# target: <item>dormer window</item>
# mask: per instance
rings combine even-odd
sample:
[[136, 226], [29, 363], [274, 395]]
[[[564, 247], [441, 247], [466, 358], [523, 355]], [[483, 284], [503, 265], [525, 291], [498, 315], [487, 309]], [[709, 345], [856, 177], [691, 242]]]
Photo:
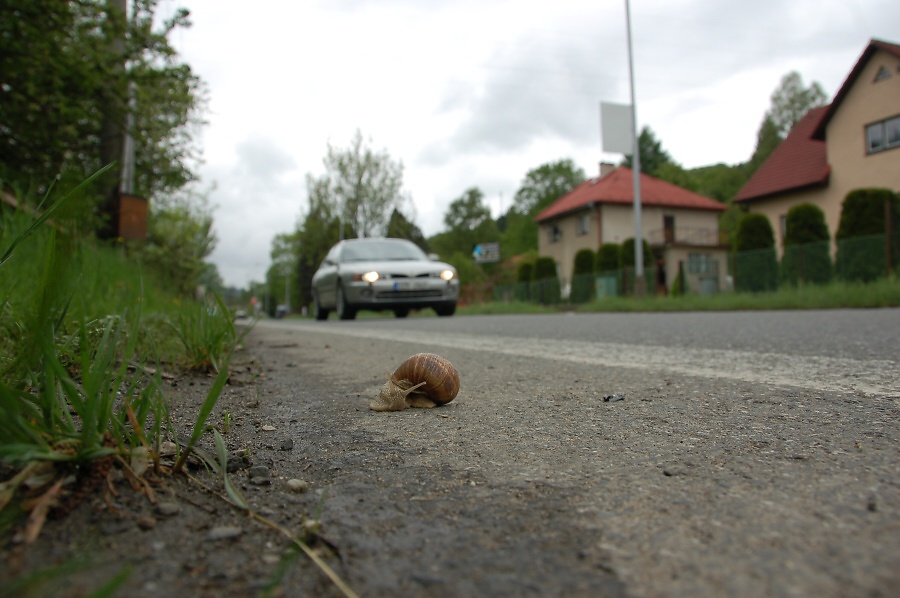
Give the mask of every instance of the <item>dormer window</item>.
[[870, 124], [866, 126], [866, 145], [867, 153], [871, 154], [895, 147], [900, 147], [900, 116], [896, 116], [889, 119], [875, 123]]

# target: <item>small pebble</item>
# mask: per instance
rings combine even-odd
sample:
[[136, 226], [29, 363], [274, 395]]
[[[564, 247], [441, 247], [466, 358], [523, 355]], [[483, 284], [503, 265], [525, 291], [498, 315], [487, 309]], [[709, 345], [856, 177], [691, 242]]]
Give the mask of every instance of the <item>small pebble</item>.
[[298, 479], [289, 479], [286, 483], [288, 488], [292, 491], [297, 493], [301, 493], [305, 492], [308, 488], [308, 482]]
[[243, 532], [241, 528], [233, 526], [219, 526], [211, 529], [207, 535], [207, 539], [212, 541], [232, 539], [240, 536]]
[[249, 480], [251, 484], [258, 485], [266, 485], [271, 484], [271, 472], [266, 466], [253, 466], [248, 470]]
[[137, 526], [141, 529], [147, 531], [155, 528], [156, 523], [156, 519], [151, 516], [142, 516], [137, 519]]
[[160, 502], [156, 507], [157, 514], [165, 516], [171, 516], [175, 515], [179, 513], [181, 508], [179, 504], [174, 502]]
[[622, 394], [611, 394], [613, 395], [608, 395], [603, 398], [603, 402], [616, 402], [625, 400], [625, 396]]
[[294, 441], [290, 438], [286, 438], [282, 443], [280, 449], [283, 451], [288, 451], [292, 450], [294, 446]]

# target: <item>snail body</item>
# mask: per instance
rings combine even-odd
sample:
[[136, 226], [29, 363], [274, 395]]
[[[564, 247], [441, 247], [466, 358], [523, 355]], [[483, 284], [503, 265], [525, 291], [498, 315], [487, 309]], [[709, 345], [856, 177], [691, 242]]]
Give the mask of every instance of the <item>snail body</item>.
[[376, 411], [399, 411], [408, 407], [429, 408], [448, 403], [454, 399], [458, 393], [460, 384], [458, 371], [449, 361], [439, 355], [428, 353], [419, 353], [408, 358], [392, 373], [387, 374], [387, 381], [376, 398], [370, 404], [370, 408]]

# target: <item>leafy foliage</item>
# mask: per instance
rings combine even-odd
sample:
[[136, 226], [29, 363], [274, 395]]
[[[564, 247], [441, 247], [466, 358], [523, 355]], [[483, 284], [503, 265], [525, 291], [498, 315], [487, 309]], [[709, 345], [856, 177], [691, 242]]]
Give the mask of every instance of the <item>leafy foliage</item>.
[[500, 236], [495, 223], [491, 217], [490, 210], [484, 201], [484, 193], [479, 189], [474, 187], [468, 189], [459, 197], [451, 202], [444, 217], [444, 223], [447, 228], [446, 232], [431, 238], [428, 243], [439, 255], [444, 256], [458, 254], [465, 257], [466, 261], [472, 262], [472, 251], [474, 246], [479, 243], [498, 241]]
[[573, 303], [583, 303], [592, 299], [594, 295], [594, 275], [595, 255], [594, 251], [587, 249], [581, 249], [576, 254], [574, 258], [572, 283], [570, 295], [570, 301]]
[[[640, 153], [640, 166], [641, 172], [654, 176], [658, 176], [658, 174], [666, 165], [674, 165], [673, 160], [666, 150], [663, 149], [660, 141], [656, 139], [655, 135], [650, 127], [646, 126], [641, 130], [638, 139], [638, 145]], [[634, 155], [625, 155], [621, 165], [629, 168], [633, 168]]]
[[428, 251], [428, 244], [420, 228], [405, 217], [399, 209], [395, 208], [392, 212], [386, 230], [386, 237], [409, 239], [424, 251]]
[[532, 275], [531, 296], [532, 300], [544, 305], [550, 305], [558, 303], [561, 297], [561, 290], [555, 261], [552, 257], [542, 256], [535, 261], [534, 268]]
[[215, 248], [217, 239], [212, 229], [213, 221], [211, 210], [205, 202], [192, 197], [184, 197], [159, 206], [150, 213], [146, 242], [128, 245], [129, 254], [147, 267], [160, 274], [170, 291], [183, 296], [193, 296], [204, 275], [211, 268], [205, 261]]
[[790, 131], [803, 117], [810, 109], [822, 106], [827, 103], [827, 97], [822, 87], [818, 82], [814, 82], [808, 87], [804, 86], [801, 75], [793, 70], [782, 78], [779, 86], [773, 93], [771, 97], [771, 107], [766, 114], [766, 120], [771, 121], [780, 139], [784, 139]]
[[737, 229], [735, 244], [735, 290], [754, 292], [772, 290], [777, 286], [777, 260], [775, 250], [774, 233], [768, 219], [765, 215], [757, 213], [749, 213], [742, 218]]
[[572, 159], [562, 159], [557, 162], [547, 163], [528, 171], [515, 195], [514, 202], [505, 215], [505, 228], [502, 240], [507, 255], [517, 255], [530, 250], [536, 251], [538, 247], [538, 227], [534, 220], [538, 213], [583, 182], [586, 178], [583, 169], [577, 167]]
[[[624, 268], [633, 268], [635, 265], [635, 240], [633, 237], [625, 240], [622, 244], [620, 250], [620, 260], [619, 267]], [[643, 245], [643, 265], [646, 267], [654, 265], [654, 260], [652, 250], [646, 239], [642, 239]]]
[[791, 284], [804, 283], [822, 284], [829, 281], [831, 277], [830, 238], [824, 213], [818, 206], [808, 203], [793, 206], [787, 213], [781, 274], [784, 280]]
[[885, 258], [886, 204], [890, 213], [893, 238], [891, 257], [893, 265], [900, 263], [900, 244], [896, 240], [900, 231], [900, 196], [889, 189], [879, 189], [858, 189], [850, 192], [843, 201], [840, 221], [836, 237], [838, 248], [836, 264], [837, 273], [843, 280], [869, 282], [882, 276], [886, 270]]
[[[104, 2], [60, 2], [52, 0], [8, 0], [4, 13], [13, 17], [0, 19], [0, 166], [7, 183], [25, 193], [32, 189], [42, 194], [47, 184], [59, 175], [81, 181], [107, 163], [121, 158], [121, 134], [125, 129], [130, 85], [135, 90], [134, 135], [136, 154], [136, 195], [149, 196], [173, 192], [195, 178], [191, 168], [197, 157], [191, 138], [192, 128], [200, 124], [200, 113], [204, 105], [202, 84], [187, 65], [179, 63], [166, 37], [176, 28], [190, 26], [187, 10], [178, 11], [173, 19], [154, 29], [155, 0], [135, 0], [129, 21]], [[118, 185], [119, 168], [110, 171], [93, 197], [99, 198]], [[81, 210], [83, 218], [93, 211]]]
[[613, 243], [604, 243], [597, 249], [596, 264], [596, 268], [599, 273], [614, 271], [620, 269], [621, 257], [621, 248], [619, 244]]
[[329, 145], [324, 162], [326, 170], [321, 191], [329, 193], [331, 202], [352, 230], [355, 237], [383, 236], [390, 215], [394, 209], [401, 205], [404, 198], [401, 192], [403, 179], [403, 163], [392, 160], [386, 151], [376, 152], [364, 144], [361, 132], [357, 130], [349, 148], [343, 150]]

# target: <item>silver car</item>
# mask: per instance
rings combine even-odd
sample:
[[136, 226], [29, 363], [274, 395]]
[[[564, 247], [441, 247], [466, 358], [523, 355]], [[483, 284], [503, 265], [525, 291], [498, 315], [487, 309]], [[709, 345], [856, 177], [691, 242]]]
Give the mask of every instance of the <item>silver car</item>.
[[333, 309], [341, 320], [353, 320], [358, 310], [392, 310], [397, 318], [406, 317], [413, 308], [433, 308], [440, 317], [454, 315], [459, 294], [458, 274], [451, 265], [433, 260], [416, 245], [408, 240], [389, 238], [365, 238], [340, 241], [331, 249], [312, 278], [313, 312], [317, 320], [325, 320]]

